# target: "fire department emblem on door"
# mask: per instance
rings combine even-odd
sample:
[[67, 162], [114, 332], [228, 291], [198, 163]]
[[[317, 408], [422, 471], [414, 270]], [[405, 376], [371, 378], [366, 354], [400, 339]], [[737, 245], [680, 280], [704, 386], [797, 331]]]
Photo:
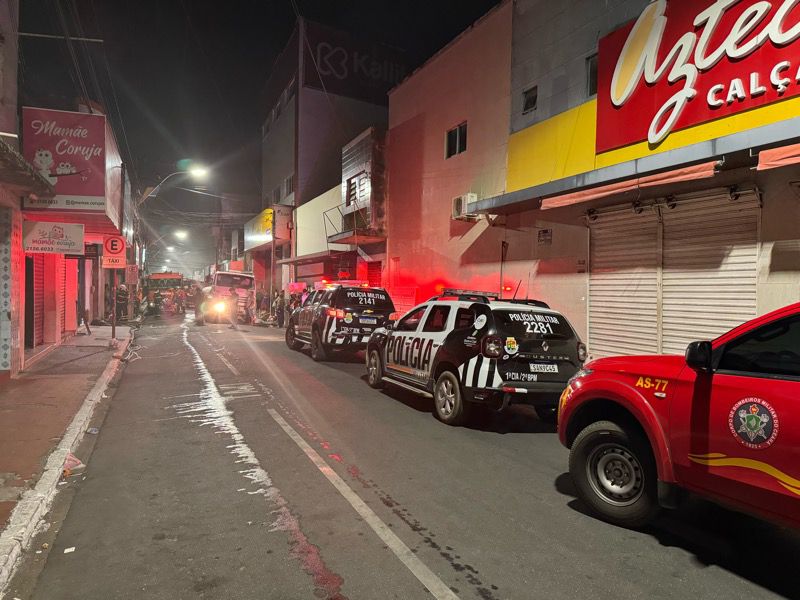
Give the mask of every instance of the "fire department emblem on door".
[[772, 445], [778, 436], [779, 428], [779, 421], [777, 413], [770, 404], [760, 398], [745, 398], [736, 403], [729, 414], [729, 428], [738, 441], [750, 449], [765, 449]]

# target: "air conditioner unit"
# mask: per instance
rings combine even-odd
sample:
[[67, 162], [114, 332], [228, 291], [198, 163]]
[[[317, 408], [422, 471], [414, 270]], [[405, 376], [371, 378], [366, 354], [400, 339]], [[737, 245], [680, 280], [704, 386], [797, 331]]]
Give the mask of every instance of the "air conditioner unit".
[[478, 214], [469, 212], [469, 205], [477, 201], [477, 194], [469, 193], [453, 198], [452, 205], [451, 218], [454, 220], [475, 221], [479, 218]]

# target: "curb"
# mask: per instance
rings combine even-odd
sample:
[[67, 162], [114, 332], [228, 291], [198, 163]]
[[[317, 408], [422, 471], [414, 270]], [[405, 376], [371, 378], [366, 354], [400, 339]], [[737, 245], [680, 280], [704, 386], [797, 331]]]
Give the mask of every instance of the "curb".
[[83, 438], [86, 428], [92, 417], [96, 405], [106, 391], [110, 382], [119, 370], [125, 352], [132, 340], [130, 335], [127, 340], [123, 341], [115, 352], [72, 420], [58, 445], [49, 455], [44, 469], [34, 488], [26, 491], [12, 512], [5, 530], [0, 532], [0, 599], [14, 573], [17, 562], [37, 531], [39, 524], [50, 508], [57, 491], [57, 485], [60, 480], [64, 463], [68, 454], [74, 450]]

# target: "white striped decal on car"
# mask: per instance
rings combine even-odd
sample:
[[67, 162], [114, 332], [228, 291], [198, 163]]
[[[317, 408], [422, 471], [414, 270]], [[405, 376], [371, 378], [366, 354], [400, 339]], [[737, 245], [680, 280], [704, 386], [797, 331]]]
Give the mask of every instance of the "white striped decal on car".
[[502, 387], [502, 379], [498, 372], [496, 359], [486, 359], [481, 355], [477, 355], [464, 364], [459, 367], [459, 375], [462, 385], [475, 388]]

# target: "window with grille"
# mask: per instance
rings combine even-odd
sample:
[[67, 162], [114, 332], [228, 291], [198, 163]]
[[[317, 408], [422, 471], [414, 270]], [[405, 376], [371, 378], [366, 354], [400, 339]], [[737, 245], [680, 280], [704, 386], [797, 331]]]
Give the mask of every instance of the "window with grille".
[[467, 148], [467, 123], [465, 122], [448, 131], [446, 135], [446, 158], [450, 158], [458, 154], [465, 152]]
[[538, 86], [533, 86], [523, 91], [523, 107], [522, 111], [524, 115], [525, 114], [536, 110], [538, 103]]
[[589, 97], [593, 96], [597, 94], [597, 87], [598, 75], [597, 71], [598, 67], [597, 60], [597, 54], [593, 54], [586, 59], [587, 85], [587, 93]]
[[290, 195], [294, 192], [294, 173], [285, 179], [284, 186], [284, 197], [288, 197]]
[[345, 205], [350, 206], [357, 203], [358, 201], [367, 199], [368, 193], [367, 187], [368, 181], [368, 177], [365, 171], [347, 179], [346, 190]]

